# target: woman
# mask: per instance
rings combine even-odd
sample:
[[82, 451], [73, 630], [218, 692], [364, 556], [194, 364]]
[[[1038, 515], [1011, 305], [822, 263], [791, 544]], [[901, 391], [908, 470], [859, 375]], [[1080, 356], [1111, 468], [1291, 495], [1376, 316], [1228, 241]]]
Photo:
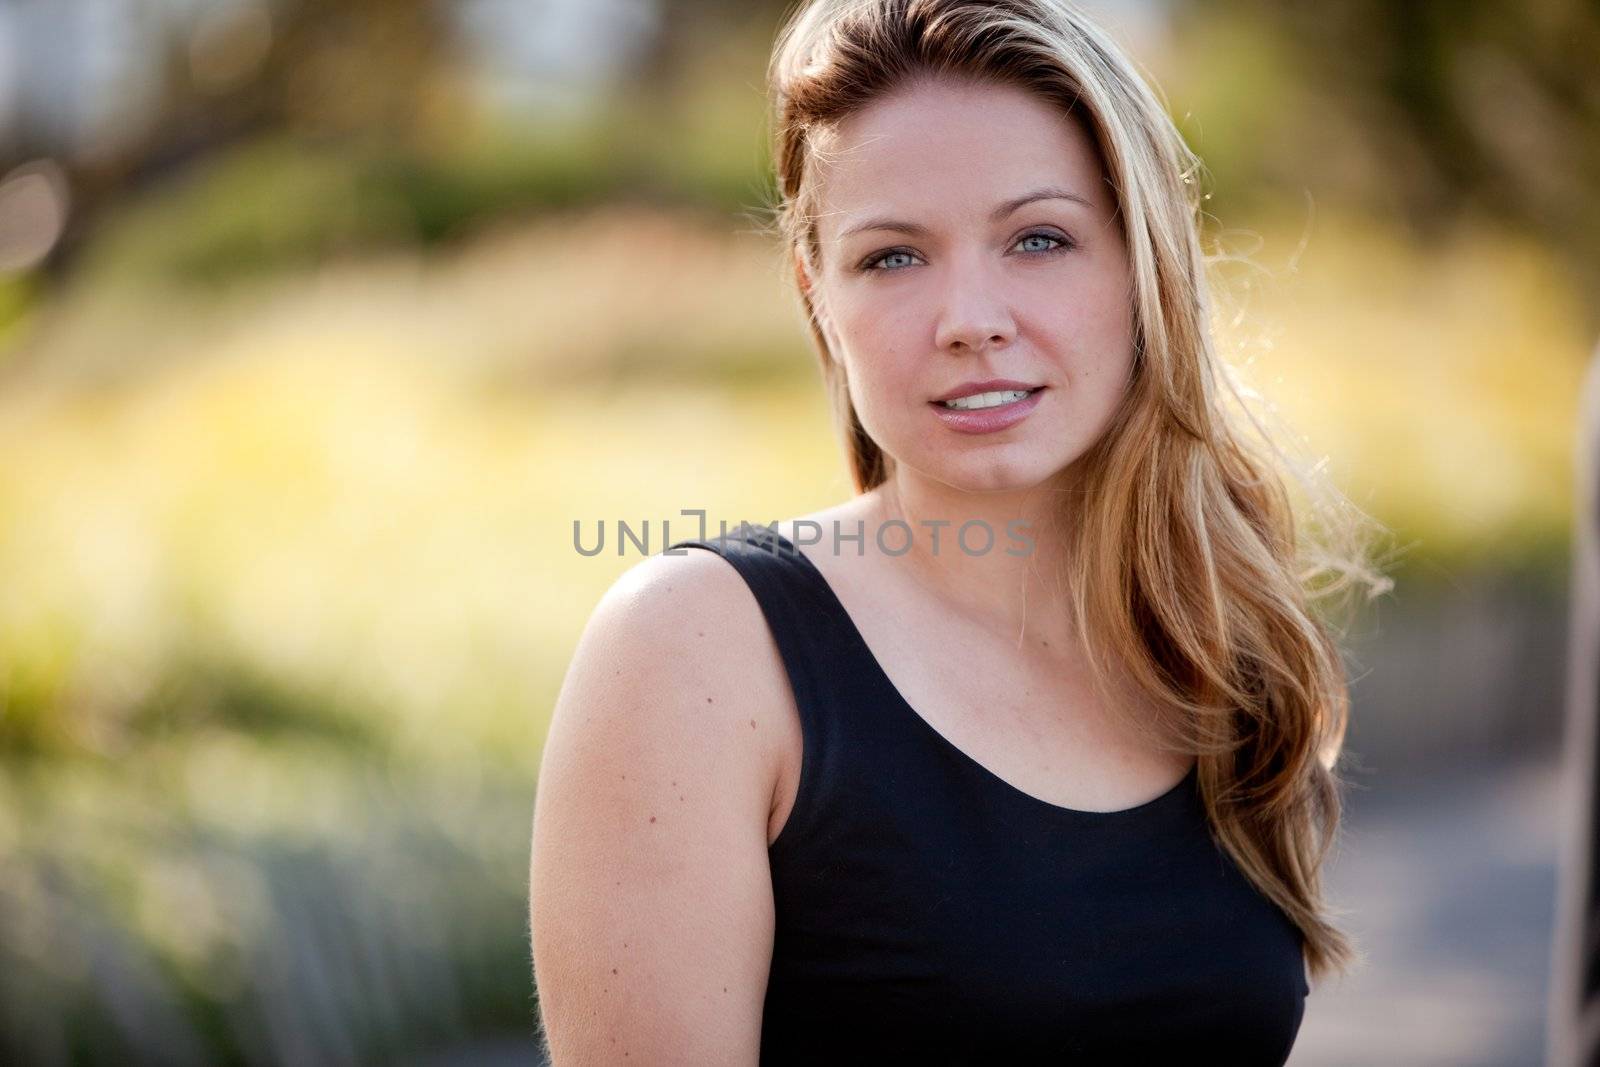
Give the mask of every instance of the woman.
[[[601, 601], [578, 646], [553, 717], [536, 799], [530, 903], [535, 976], [553, 1064], [1167, 1062], [1283, 1063], [1299, 1029], [1308, 980], [1349, 964], [1354, 948], [1329, 920], [1317, 874], [1340, 817], [1335, 762], [1348, 699], [1338, 649], [1307, 604], [1315, 578], [1280, 481], [1229, 421], [1210, 337], [1193, 160], [1154, 95], [1107, 36], [1061, 0], [824, 0], [801, 9], [781, 33], [771, 66], [782, 231], [849, 455], [858, 495], [822, 511], [713, 540], [686, 541], [633, 567]], [[1341, 574], [1382, 582], [1346, 551]]]

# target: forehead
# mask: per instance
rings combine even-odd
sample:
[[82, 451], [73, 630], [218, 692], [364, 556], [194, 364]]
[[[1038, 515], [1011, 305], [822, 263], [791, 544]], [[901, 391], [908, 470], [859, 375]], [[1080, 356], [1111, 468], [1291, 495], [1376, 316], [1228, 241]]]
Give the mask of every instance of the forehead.
[[1081, 123], [1051, 102], [1015, 86], [924, 81], [896, 92], [843, 119], [818, 145], [817, 172], [818, 233], [826, 242], [858, 220], [884, 214], [935, 225], [982, 221], [994, 205], [1042, 186], [1062, 186], [1089, 200], [1098, 216], [1111, 213], [1110, 194], [1095, 145]]

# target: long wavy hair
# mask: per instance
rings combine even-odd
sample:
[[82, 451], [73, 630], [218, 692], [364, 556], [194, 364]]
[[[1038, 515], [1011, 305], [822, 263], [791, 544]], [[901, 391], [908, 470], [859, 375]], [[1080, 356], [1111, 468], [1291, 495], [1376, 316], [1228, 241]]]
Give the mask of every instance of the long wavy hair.
[[[1338, 832], [1343, 782], [1335, 772], [1348, 721], [1348, 681], [1333, 622], [1313, 602], [1365, 588], [1368, 600], [1393, 586], [1368, 560], [1365, 532], [1377, 528], [1311, 466], [1295, 462], [1242, 401], [1241, 391], [1217, 353], [1209, 322], [1213, 310], [1200, 238], [1203, 168], [1134, 64], [1102, 29], [1064, 0], [815, 0], [795, 10], [779, 33], [767, 74], [777, 194], [771, 212], [795, 277], [858, 493], [888, 480], [894, 463], [867, 434], [854, 410], [841, 365], [829, 349], [811, 279], [820, 276], [816, 168], [839, 121], [894, 90], [929, 77], [1008, 85], [1032, 91], [1085, 125], [1114, 191], [1132, 273], [1135, 360], [1132, 377], [1110, 429], [1077, 464], [1083, 472], [1059, 518], [1069, 549], [1062, 579], [1098, 685], [1129, 681], [1154, 710], [1150, 721], [1137, 724], [1162, 746], [1193, 754], [1211, 833], [1252, 883], [1299, 927], [1312, 981], [1361, 957], [1323, 898], [1319, 873]], [[1309, 493], [1304, 513], [1293, 509], [1279, 464]], [[1319, 529], [1297, 530], [1300, 515], [1319, 520]]]

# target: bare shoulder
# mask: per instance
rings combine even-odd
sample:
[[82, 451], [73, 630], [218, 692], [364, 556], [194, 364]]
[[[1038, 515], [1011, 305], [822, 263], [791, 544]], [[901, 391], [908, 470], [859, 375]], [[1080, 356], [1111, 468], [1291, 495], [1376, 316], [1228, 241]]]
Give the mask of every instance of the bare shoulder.
[[733, 566], [709, 551], [694, 548], [679, 555], [651, 555], [626, 571], [601, 597], [578, 643], [553, 711], [536, 789], [530, 881], [530, 924], [540, 1015], [554, 1062], [622, 1062], [617, 1050], [632, 1050], [632, 1059], [664, 1063], [755, 1063], [774, 923], [766, 841], [787, 699], [782, 672], [753, 594]]
[[[725, 632], [726, 625], [761, 621], [760, 609], [746, 583], [732, 565], [709, 550], [690, 548], [647, 556], [620, 575], [598, 603], [590, 626], [625, 639], [631, 634], [652, 634], [657, 643], [672, 644], [677, 639], [719, 637], [696, 658], [715, 660], [738, 635]], [[738, 656], [725, 656], [734, 666], [740, 661]]]
[[736, 569], [727, 561], [704, 549], [688, 549], [679, 554], [655, 554], [624, 571], [598, 602], [578, 642], [554, 710], [542, 763], [561, 758], [567, 741], [580, 734], [612, 745], [619, 754], [639, 745], [653, 752], [679, 750], [686, 768], [716, 752], [722, 761], [710, 786], [722, 786], [731, 805], [741, 803], [738, 786], [762, 796], [757, 814], [764, 822], [783, 763], [786, 727], [794, 716], [785, 670], [754, 594]]
[[[781, 720], [790, 698], [783, 667], [759, 605], [742, 575], [728, 562], [707, 549], [686, 549], [680, 554], [658, 554], [647, 557], [624, 572], [598, 602], [577, 647], [567, 681], [576, 683], [575, 672], [596, 663], [608, 666], [619, 687], [648, 687], [673, 701], [656, 704], [657, 709], [678, 708], [664, 713], [662, 727], [675, 731], [741, 729], [739, 747], [756, 749], [766, 770], [773, 771], [778, 750], [774, 718]], [[649, 724], [635, 723], [632, 728], [647, 728]]]

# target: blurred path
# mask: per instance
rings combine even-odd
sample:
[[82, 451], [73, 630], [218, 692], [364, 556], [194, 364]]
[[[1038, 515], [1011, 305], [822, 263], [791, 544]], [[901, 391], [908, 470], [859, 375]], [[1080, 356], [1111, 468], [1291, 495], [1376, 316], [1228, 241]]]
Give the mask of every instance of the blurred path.
[[1557, 764], [1552, 760], [1468, 766], [1412, 775], [1387, 767], [1366, 775], [1367, 787], [1350, 789], [1344, 842], [1328, 873], [1329, 891], [1335, 903], [1349, 911], [1346, 922], [1369, 959], [1364, 968], [1313, 990], [1290, 1067], [1450, 1065], [1456, 1067], [1539, 1067], [1543, 1058], [1543, 1029], [1555, 887]]

